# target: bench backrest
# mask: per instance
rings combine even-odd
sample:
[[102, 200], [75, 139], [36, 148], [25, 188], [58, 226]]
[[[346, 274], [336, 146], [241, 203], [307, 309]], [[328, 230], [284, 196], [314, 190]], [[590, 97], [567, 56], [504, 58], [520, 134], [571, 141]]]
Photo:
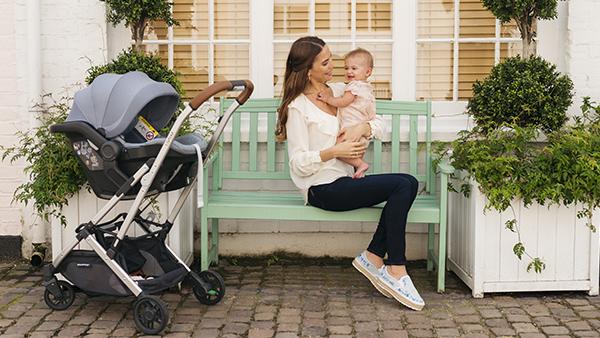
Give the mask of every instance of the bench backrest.
[[[250, 99], [236, 110], [231, 119], [231, 160], [224, 168], [223, 163], [223, 136], [221, 136], [220, 146], [216, 155], [222, 158], [216, 160], [213, 166], [213, 189], [221, 188], [223, 179], [290, 179], [287, 150], [285, 144], [276, 142], [274, 132], [276, 124], [276, 112], [280, 103], [280, 99]], [[374, 140], [369, 150], [372, 154], [365, 158], [370, 165], [369, 173], [391, 172], [399, 172], [401, 161], [408, 161], [408, 172], [425, 184], [427, 192], [431, 193], [434, 189], [435, 178], [432, 166], [431, 151], [431, 103], [427, 101], [399, 101], [377, 100], [376, 105], [377, 114], [389, 120], [391, 124], [391, 137], [390, 142], [391, 166], [384, 168], [383, 159], [383, 142], [379, 140]], [[401, 145], [406, 139], [401, 140], [401, 119], [404, 115], [403, 123], [408, 119], [408, 151], [408, 159], [401, 157]], [[259, 120], [262, 125], [266, 118], [266, 147], [259, 147], [259, 143], [265, 143], [264, 139], [259, 141]], [[220, 98], [220, 115], [224, 112], [234, 100]], [[247, 149], [248, 159], [244, 166], [240, 161], [243, 143], [248, 143]], [[242, 121], [248, 120], [248, 138], [242, 141]], [[422, 155], [424, 163], [419, 167], [419, 142], [423, 146], [425, 151]], [[425, 131], [419, 137], [419, 124], [424, 124]]]

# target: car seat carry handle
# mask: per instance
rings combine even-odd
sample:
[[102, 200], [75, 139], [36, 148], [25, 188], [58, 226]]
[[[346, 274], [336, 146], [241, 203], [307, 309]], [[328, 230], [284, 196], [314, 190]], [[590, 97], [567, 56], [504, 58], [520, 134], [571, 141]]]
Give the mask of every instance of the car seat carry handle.
[[249, 98], [253, 91], [254, 87], [252, 82], [248, 80], [236, 80], [234, 81], [223, 81], [217, 82], [203, 90], [198, 94], [190, 101], [189, 106], [194, 110], [198, 109], [200, 105], [216, 94], [222, 91], [227, 91], [235, 89], [239, 87], [244, 87], [244, 90], [238, 96], [236, 100], [240, 105], [246, 102], [247, 99]]

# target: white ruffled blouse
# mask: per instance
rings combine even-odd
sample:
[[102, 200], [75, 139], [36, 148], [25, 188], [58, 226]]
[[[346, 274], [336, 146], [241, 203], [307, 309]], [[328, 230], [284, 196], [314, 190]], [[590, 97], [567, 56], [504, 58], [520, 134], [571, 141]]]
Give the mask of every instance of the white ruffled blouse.
[[[322, 162], [319, 152], [335, 145], [340, 126], [338, 118], [323, 111], [308, 99], [303, 93], [288, 105], [288, 119], [286, 124], [290, 174], [292, 180], [302, 193], [306, 203], [308, 190], [311, 186], [330, 183], [341, 177], [353, 175], [354, 170], [352, 166], [334, 158], [328, 161]], [[371, 127], [373, 137], [381, 139], [384, 128], [384, 122], [379, 116], [368, 122]], [[341, 96], [344, 91], [344, 83], [334, 83], [329, 85], [333, 92], [333, 96]]]

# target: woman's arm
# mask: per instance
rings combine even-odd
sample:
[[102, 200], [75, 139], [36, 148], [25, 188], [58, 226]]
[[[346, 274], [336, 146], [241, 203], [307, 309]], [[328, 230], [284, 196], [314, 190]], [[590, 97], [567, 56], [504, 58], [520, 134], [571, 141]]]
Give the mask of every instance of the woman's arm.
[[360, 142], [343, 142], [327, 148], [317, 151], [311, 151], [309, 148], [309, 135], [307, 122], [300, 111], [293, 108], [288, 111], [288, 120], [286, 125], [288, 144], [288, 150], [290, 169], [297, 175], [303, 177], [312, 175], [318, 171], [322, 163], [338, 157], [351, 158], [358, 158], [362, 156], [366, 150], [367, 144]]
[[288, 119], [286, 124], [287, 136], [288, 150], [290, 170], [297, 175], [302, 177], [311, 175], [318, 171], [323, 161], [319, 151], [309, 151], [309, 137], [307, 121], [303, 116], [301, 112], [294, 108], [289, 108], [288, 113]]
[[367, 121], [348, 128], [341, 131], [340, 135], [343, 140], [351, 141], [355, 141], [359, 140], [363, 137], [369, 139], [374, 138], [381, 139], [384, 131], [384, 127], [385, 123], [380, 116], [376, 116], [373, 120]]

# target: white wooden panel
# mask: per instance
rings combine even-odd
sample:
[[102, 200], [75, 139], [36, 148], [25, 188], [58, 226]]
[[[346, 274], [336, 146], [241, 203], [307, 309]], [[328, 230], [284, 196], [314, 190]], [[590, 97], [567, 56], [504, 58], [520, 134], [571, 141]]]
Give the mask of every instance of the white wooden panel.
[[[501, 271], [510, 275], [510, 268], [508, 269], [503, 265], [506, 261], [504, 255], [507, 249], [506, 246], [506, 237], [512, 234], [502, 231], [502, 225], [508, 215], [502, 215], [492, 210], [484, 212], [484, 217], [485, 223], [480, 225], [485, 233], [484, 238], [485, 236], [484, 265], [484, 277], [485, 281], [490, 281], [499, 280]], [[477, 196], [481, 196], [479, 192]]]
[[[58, 223], [60, 228], [62, 229], [61, 234], [61, 238], [58, 240], [61, 241], [61, 247], [65, 248], [64, 247], [74, 238], [75, 230], [79, 224], [79, 215], [78, 211], [80, 207], [79, 204], [79, 195], [86, 192], [79, 192], [70, 199], [69, 200], [67, 205], [62, 208], [62, 213], [66, 218], [67, 222], [66, 226], [62, 226], [59, 221]], [[64, 236], [64, 234], [72, 234], [69, 236]], [[78, 245], [75, 249], [79, 249]]]
[[[545, 262], [557, 262], [558, 245], [557, 228], [557, 216], [559, 209], [557, 205], [552, 205], [550, 206], [539, 206], [538, 210], [538, 224], [539, 226], [537, 234], [538, 246], [538, 256]], [[556, 280], [556, 275], [557, 269], [562, 269], [561, 264], [552, 264], [546, 266], [542, 273], [538, 274], [538, 280]]]
[[[494, 223], [496, 233], [500, 239], [500, 269], [496, 278], [497, 281], [504, 280], [515, 281], [519, 279], [519, 260], [513, 251], [513, 248], [520, 238], [516, 233], [506, 229], [505, 222], [514, 218], [518, 221], [521, 217], [521, 211], [518, 204], [514, 203], [512, 204], [515, 214], [509, 209], [504, 211], [499, 222]], [[492, 227], [492, 225], [485, 224], [486, 229]], [[491, 209], [487, 214], [495, 213]]]
[[[527, 252], [532, 257], [538, 257], [538, 231], [545, 231], [545, 226], [540, 226], [538, 223], [538, 213], [539, 209], [538, 204], [535, 203], [526, 208], [522, 205], [517, 204], [516, 207], [513, 203], [513, 208], [520, 208], [520, 214], [518, 219], [521, 235], [521, 240]], [[532, 259], [524, 254], [522, 258], [519, 262], [517, 272], [518, 270], [518, 280], [523, 281], [536, 281], [539, 275], [533, 270], [527, 272], [527, 266]]]
[[[587, 220], [584, 218], [579, 218], [575, 217], [575, 247], [574, 256], [575, 258], [573, 263], [574, 269], [574, 279], [576, 280], [589, 279], [589, 274], [590, 240], [589, 241], [590, 231], [586, 224]], [[578, 208], [579, 211], [582, 208]]]
[[[80, 224], [89, 222], [92, 217], [94, 217], [97, 212], [97, 198], [93, 194], [86, 191], [78, 193], [78, 225]], [[86, 242], [82, 242], [79, 246], [80, 249], [85, 250], [93, 250]], [[66, 236], [70, 240], [75, 237], [74, 231], [71, 236]]]
[[561, 207], [561, 211], [557, 213], [557, 238], [559, 239], [556, 244], [557, 258], [556, 264], [560, 267], [556, 272], [556, 280], [573, 280], [574, 278], [575, 228], [576, 211], [575, 208], [565, 210]]

